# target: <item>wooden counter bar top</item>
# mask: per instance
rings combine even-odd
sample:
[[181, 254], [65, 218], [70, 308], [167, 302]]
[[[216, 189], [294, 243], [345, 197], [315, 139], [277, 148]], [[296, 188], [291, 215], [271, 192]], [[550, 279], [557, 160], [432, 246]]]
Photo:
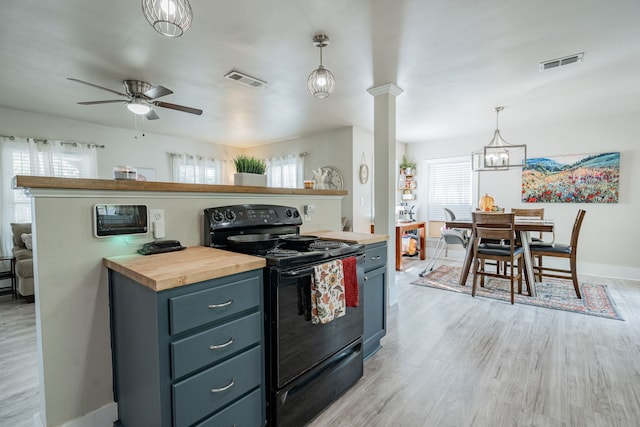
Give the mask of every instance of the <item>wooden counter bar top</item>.
[[224, 193], [243, 193], [285, 195], [317, 195], [344, 196], [349, 193], [345, 190], [327, 190], [286, 188], [222, 185], [193, 184], [166, 182], [123, 180], [91, 179], [84, 179], [18, 175], [13, 178], [12, 188], [40, 188], [70, 190], [92, 190], [125, 191], [166, 192]]
[[263, 258], [201, 246], [193, 246], [180, 251], [149, 255], [143, 255], [135, 254], [110, 257], [102, 259], [104, 266], [142, 284], [155, 291], [161, 291], [181, 286], [266, 267], [266, 262]]
[[364, 244], [369, 244], [381, 242], [389, 240], [389, 236], [382, 234], [376, 234], [340, 231], [320, 231], [305, 233], [306, 234], [317, 236], [321, 239], [342, 241], [346, 242]]

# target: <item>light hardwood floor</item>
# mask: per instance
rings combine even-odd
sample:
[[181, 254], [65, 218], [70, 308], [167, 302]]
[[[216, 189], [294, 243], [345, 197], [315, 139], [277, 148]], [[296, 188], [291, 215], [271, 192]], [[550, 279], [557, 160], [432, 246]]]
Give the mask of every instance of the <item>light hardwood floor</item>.
[[0, 427], [33, 427], [33, 414], [39, 411], [38, 370], [36, 332], [35, 315], [35, 304], [28, 304], [22, 299], [16, 300], [10, 295], [1, 295], [0, 300]]
[[[640, 426], [640, 282], [594, 279], [608, 285], [625, 322], [479, 298], [408, 284], [416, 279], [426, 261], [405, 258], [403, 272], [395, 275], [399, 290], [399, 302], [389, 310], [388, 331], [381, 350], [365, 362], [365, 376], [338, 400], [312, 421], [310, 427], [415, 426], [535, 426], [545, 427], [568, 426]], [[0, 427], [31, 427], [33, 414], [38, 411], [38, 393], [34, 304], [15, 303], [10, 297], [0, 297]]]
[[354, 427], [367, 426], [609, 426], [631, 427], [640, 425], [640, 282], [594, 279], [608, 285], [625, 322], [486, 299], [408, 284], [416, 279], [426, 262], [405, 259], [404, 272], [395, 274], [400, 294], [398, 304], [390, 309], [387, 335], [382, 342], [383, 348], [365, 363], [365, 376], [340, 399], [322, 413], [311, 423], [311, 427], [332, 426]]

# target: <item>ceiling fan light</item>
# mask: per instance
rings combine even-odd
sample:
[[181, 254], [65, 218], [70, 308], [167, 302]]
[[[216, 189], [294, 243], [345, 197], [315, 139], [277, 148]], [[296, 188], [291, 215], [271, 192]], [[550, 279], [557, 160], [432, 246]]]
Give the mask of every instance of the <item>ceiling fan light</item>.
[[188, 0], [142, 0], [142, 8], [144, 16], [154, 29], [159, 33], [168, 37], [178, 37], [183, 35], [190, 28], [193, 17], [192, 9]]
[[144, 115], [150, 112], [151, 111], [151, 107], [145, 104], [138, 102], [133, 101], [135, 102], [128, 102], [126, 103], [127, 109], [135, 114], [140, 115]]

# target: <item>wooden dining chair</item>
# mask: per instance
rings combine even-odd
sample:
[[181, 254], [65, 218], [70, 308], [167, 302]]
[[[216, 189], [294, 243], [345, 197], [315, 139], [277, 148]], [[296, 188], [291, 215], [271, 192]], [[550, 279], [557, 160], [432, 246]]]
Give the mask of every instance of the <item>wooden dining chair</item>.
[[[534, 272], [539, 282], [544, 277], [551, 277], [572, 280], [575, 291], [578, 299], [581, 299], [581, 295], [577, 275], [577, 258], [578, 240], [581, 227], [586, 211], [580, 208], [573, 226], [571, 237], [571, 242], [567, 244], [554, 243], [549, 245], [532, 245], [530, 249], [532, 256], [538, 259], [538, 263], [534, 267]], [[569, 269], [561, 268], [547, 267], [542, 265], [543, 257], [552, 257], [569, 259]]]
[[[484, 277], [496, 277], [510, 280], [510, 290], [511, 304], [514, 304], [514, 282], [518, 280], [518, 293], [522, 293], [523, 263], [523, 248], [515, 245], [514, 213], [498, 213], [472, 212], [473, 232], [475, 236], [473, 251], [473, 279], [472, 296], [475, 296], [479, 277], [484, 288]], [[485, 268], [485, 260], [495, 261], [505, 266], [502, 270], [490, 271]], [[497, 241], [502, 241], [505, 243], [492, 243]]]

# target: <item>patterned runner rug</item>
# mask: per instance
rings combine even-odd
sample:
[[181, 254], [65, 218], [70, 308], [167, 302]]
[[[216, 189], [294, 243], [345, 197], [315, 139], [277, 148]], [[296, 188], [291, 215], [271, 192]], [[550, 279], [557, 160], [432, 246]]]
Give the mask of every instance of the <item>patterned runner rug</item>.
[[[516, 284], [515, 304], [525, 304], [620, 320], [624, 320], [618, 311], [606, 285], [586, 283], [580, 283], [582, 299], [577, 299], [571, 280], [552, 279], [536, 284], [536, 297], [529, 297], [524, 290], [525, 285], [523, 280], [523, 294], [517, 294], [517, 284]], [[470, 273], [467, 279], [466, 286], [459, 286], [458, 282], [462, 268], [442, 265], [410, 284], [431, 287], [461, 293], [470, 294], [474, 276]], [[476, 296], [496, 299], [510, 302], [509, 280], [496, 278], [485, 278], [485, 285], [483, 289], [478, 282]]]

